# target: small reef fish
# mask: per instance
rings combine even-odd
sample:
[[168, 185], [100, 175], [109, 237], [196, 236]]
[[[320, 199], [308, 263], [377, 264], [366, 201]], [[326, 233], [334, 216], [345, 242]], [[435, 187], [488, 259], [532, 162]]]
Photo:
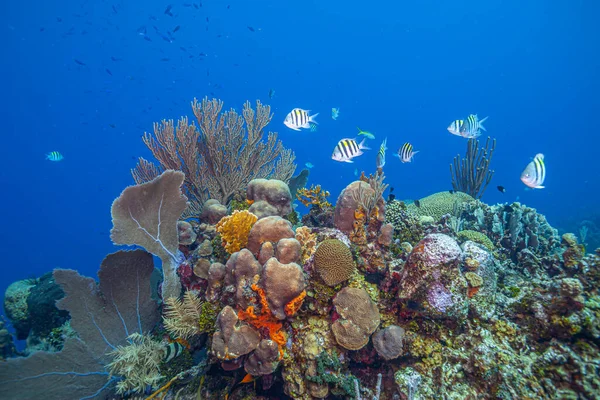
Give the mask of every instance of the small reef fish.
[[413, 147], [410, 143], [406, 142], [398, 151], [397, 155], [395, 156], [399, 157], [401, 162], [404, 163], [412, 162], [412, 157], [420, 151], [414, 151]]
[[331, 112], [331, 116], [333, 120], [337, 120], [337, 119], [339, 116], [339, 108], [332, 108]]
[[310, 131], [312, 132], [316, 132], [317, 130], [317, 124], [313, 122], [311, 122], [309, 123], [310, 127]]
[[359, 175], [358, 170], [356, 167], [354, 171], [354, 176], [358, 176]]
[[273, 98], [275, 95], [275, 91], [274, 89], [270, 89], [269, 92], [269, 98], [272, 99], [273, 99]]
[[462, 136], [460, 132], [464, 123], [464, 120], [454, 120], [449, 126], [447, 129], [451, 134], [459, 136]]
[[307, 162], [306, 164], [305, 162], [305, 166], [310, 169], [314, 167], [314, 166], [311, 162]]
[[421, 204], [420, 206], [420, 201], [418, 200], [414, 200], [414, 202], [413, 202], [417, 208], [420, 208]]
[[60, 152], [56, 151], [52, 151], [47, 154], [46, 155], [46, 160], [52, 161], [54, 162], [58, 162], [64, 159], [63, 155]]
[[387, 143], [387, 138], [385, 138], [381, 144], [380, 147], [376, 160], [376, 167], [379, 169], [383, 168], [385, 164], [385, 153], [387, 149], [386, 145]]
[[485, 126], [484, 128], [483, 123], [488, 117], [482, 118], [484, 119], [479, 120], [477, 114], [470, 114], [464, 122], [462, 126], [460, 131], [462, 137], [469, 138], [475, 138], [481, 135], [481, 130], [486, 131]]
[[544, 155], [539, 152], [534, 158], [525, 168], [521, 175], [521, 180], [524, 184], [530, 188], [535, 189], [540, 189], [544, 188], [543, 184], [546, 176], [546, 169], [544, 161]]
[[167, 363], [181, 354], [185, 348], [183, 345], [177, 342], [173, 342], [168, 344], [166, 348], [166, 354], [165, 352], [164, 362]]
[[370, 132], [361, 130], [358, 126], [357, 128], [359, 132], [358, 135], [362, 135], [369, 139], [375, 139], [375, 136], [371, 133]]
[[501, 193], [505, 193], [506, 191], [506, 189], [502, 186], [497, 186], [497, 188]]
[[313, 115], [309, 115], [310, 110], [304, 110], [299, 108], [295, 108], [287, 115], [284, 121], [284, 125], [291, 129], [298, 131], [302, 128], [306, 129], [311, 127], [310, 123], [318, 124], [315, 119], [318, 113]]
[[359, 144], [353, 139], [346, 138], [339, 141], [334, 150], [332, 155], [332, 159], [337, 161], [344, 162], [353, 163], [352, 158], [357, 157], [363, 154], [363, 150], [369, 150], [369, 148], [364, 145], [365, 139]]

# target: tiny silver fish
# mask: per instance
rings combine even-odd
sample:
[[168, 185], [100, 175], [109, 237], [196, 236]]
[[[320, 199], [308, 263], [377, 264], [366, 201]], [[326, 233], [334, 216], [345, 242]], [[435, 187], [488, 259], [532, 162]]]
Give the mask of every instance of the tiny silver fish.
[[534, 158], [525, 168], [521, 175], [521, 180], [524, 184], [530, 188], [535, 189], [541, 189], [546, 187], [543, 185], [546, 175], [546, 169], [544, 161], [544, 155], [539, 152]]
[[46, 155], [46, 160], [52, 161], [54, 162], [58, 162], [64, 159], [63, 155], [60, 152], [56, 151], [52, 151], [47, 154]]

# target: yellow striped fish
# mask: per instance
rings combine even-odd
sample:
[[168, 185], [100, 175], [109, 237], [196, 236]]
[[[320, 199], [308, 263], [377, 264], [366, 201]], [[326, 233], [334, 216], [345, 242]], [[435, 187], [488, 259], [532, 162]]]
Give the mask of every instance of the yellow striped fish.
[[365, 139], [359, 144], [353, 139], [346, 138], [339, 141], [334, 150], [332, 155], [332, 159], [337, 161], [344, 162], [353, 163], [352, 158], [359, 156], [363, 154], [363, 150], [370, 150], [368, 147], [364, 146]]
[[46, 154], [46, 160], [57, 162], [61, 161], [64, 157], [63, 156], [60, 152], [56, 151], [51, 151], [50, 153]]
[[403, 163], [407, 163], [412, 161], [413, 156], [419, 152], [420, 151], [414, 151], [413, 147], [410, 143], [406, 142], [398, 151], [397, 155], [395, 156], [399, 157], [401, 162]]
[[521, 175], [521, 181], [527, 186], [534, 189], [541, 189], [546, 187], [543, 185], [546, 175], [546, 169], [544, 161], [544, 155], [539, 152], [534, 158], [527, 166], [524, 170]]
[[385, 163], [385, 153], [387, 149], [387, 138], [385, 138], [381, 144], [380, 147], [376, 160], [376, 165], [378, 169], [380, 169], [384, 167]]
[[304, 110], [299, 108], [295, 108], [288, 114], [284, 120], [284, 125], [291, 129], [298, 131], [302, 128], [307, 129], [311, 127], [310, 123], [317, 124], [315, 119], [318, 113], [313, 115], [309, 115], [310, 110]]

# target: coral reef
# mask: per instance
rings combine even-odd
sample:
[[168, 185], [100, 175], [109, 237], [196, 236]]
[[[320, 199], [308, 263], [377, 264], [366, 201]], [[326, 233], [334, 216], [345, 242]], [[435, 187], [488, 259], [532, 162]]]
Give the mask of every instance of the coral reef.
[[116, 233], [137, 239], [118, 240], [148, 246], [153, 253], [164, 256], [177, 273], [166, 276], [161, 285], [186, 289], [163, 298], [162, 320], [155, 290], [160, 284], [160, 273], [153, 274], [152, 254], [139, 250], [109, 255], [101, 265], [98, 283], [73, 271], [58, 270], [52, 275], [16, 284], [5, 299], [14, 320], [25, 322], [28, 358], [18, 356], [6, 329], [0, 324], [0, 342], [6, 362], [0, 363], [0, 398], [12, 399], [33, 398], [42, 391], [48, 400], [69, 398], [234, 399], [468, 399], [599, 398], [600, 386], [598, 375], [600, 343], [600, 250], [590, 255], [574, 234], [559, 235], [537, 211], [519, 203], [489, 206], [461, 192], [436, 193], [408, 206], [392, 199], [385, 204], [381, 195], [386, 186], [382, 172], [349, 184], [342, 192], [335, 207], [335, 229], [323, 210], [302, 216], [308, 225], [295, 228], [288, 219], [292, 196], [284, 182], [265, 179], [249, 180], [232, 195], [232, 208], [210, 200], [198, 220], [178, 221], [183, 207], [180, 186], [184, 181], [180, 172], [167, 171], [143, 188], [126, 189], [117, 207]]

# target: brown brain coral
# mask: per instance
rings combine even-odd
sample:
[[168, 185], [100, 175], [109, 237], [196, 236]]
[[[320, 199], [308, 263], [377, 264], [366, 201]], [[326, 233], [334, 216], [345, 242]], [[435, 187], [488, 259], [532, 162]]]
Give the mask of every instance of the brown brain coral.
[[337, 239], [329, 239], [322, 242], [318, 247], [314, 255], [315, 267], [325, 283], [330, 286], [334, 286], [349, 279], [355, 268], [355, 264], [350, 249], [341, 241]]
[[251, 229], [257, 220], [257, 216], [246, 210], [242, 211], [235, 211], [232, 215], [224, 217], [219, 221], [216, 227], [217, 232], [221, 235], [223, 246], [228, 253], [232, 254], [246, 247], [248, 242], [248, 237]]

